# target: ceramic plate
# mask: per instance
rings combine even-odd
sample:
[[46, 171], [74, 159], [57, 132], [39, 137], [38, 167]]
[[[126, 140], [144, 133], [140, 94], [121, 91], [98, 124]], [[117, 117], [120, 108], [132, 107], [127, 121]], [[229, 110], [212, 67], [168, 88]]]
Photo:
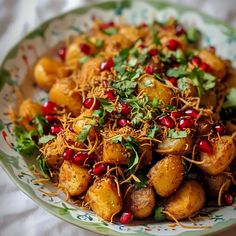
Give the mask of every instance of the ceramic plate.
[[54, 18], [41, 25], [29, 34], [10, 51], [5, 58], [0, 71], [0, 128], [1, 132], [0, 141], [0, 163], [3, 168], [18, 187], [40, 206], [44, 208], [49, 212], [68, 222], [88, 230], [106, 235], [134, 235], [138, 236], [159, 235], [179, 235], [183, 236], [206, 235], [223, 230], [236, 223], [236, 204], [226, 207], [218, 209], [213, 209], [212, 213], [209, 219], [197, 223], [197, 225], [208, 225], [213, 226], [209, 229], [200, 230], [186, 229], [178, 226], [174, 227], [170, 227], [168, 223], [135, 222], [134, 224], [126, 226], [116, 222], [112, 223], [106, 222], [100, 219], [92, 212], [83, 210], [63, 201], [63, 196], [51, 197], [46, 196], [41, 190], [51, 189], [53, 186], [47, 185], [35, 184], [33, 180], [37, 178], [30, 172], [29, 165], [32, 160], [24, 158], [15, 151], [15, 139], [12, 130], [12, 124], [6, 116], [6, 112], [9, 105], [17, 106], [17, 97], [15, 87], [19, 85], [25, 96], [32, 96], [38, 101], [47, 95], [35, 89], [30, 73], [30, 69], [40, 56], [46, 52], [68, 36], [75, 35], [90, 28], [94, 16], [105, 21], [113, 20], [117, 20], [122, 16], [128, 23], [137, 24], [144, 22], [150, 23], [155, 19], [160, 21], [164, 21], [172, 16], [178, 18], [184, 25], [188, 26], [193, 25], [200, 29], [203, 34], [202, 41], [202, 46], [212, 45], [216, 47], [217, 53], [223, 57], [233, 61], [234, 66], [236, 66], [236, 31], [220, 21], [209, 17], [187, 7], [161, 2], [148, 0], [144, 2], [138, 1], [106, 2], [79, 8]]

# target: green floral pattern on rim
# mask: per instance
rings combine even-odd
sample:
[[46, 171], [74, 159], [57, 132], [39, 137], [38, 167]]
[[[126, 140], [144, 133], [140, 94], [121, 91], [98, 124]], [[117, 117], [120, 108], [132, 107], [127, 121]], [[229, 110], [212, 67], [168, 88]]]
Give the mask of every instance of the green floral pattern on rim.
[[[92, 212], [83, 210], [64, 201], [63, 195], [54, 197], [46, 196], [43, 191], [56, 191], [50, 183], [45, 185], [34, 183], [35, 177], [30, 171], [29, 164], [33, 161], [28, 158], [24, 158], [16, 152], [14, 147], [15, 141], [14, 135], [12, 131], [12, 124], [5, 114], [9, 104], [16, 108], [17, 104], [17, 97], [14, 91], [15, 86], [20, 86], [26, 96], [30, 96], [37, 100], [44, 98], [46, 94], [34, 87], [30, 69], [40, 56], [69, 36], [76, 35], [82, 31], [86, 31], [91, 26], [93, 15], [106, 21], [111, 20], [119, 20], [120, 14], [128, 23], [135, 24], [139, 24], [143, 22], [151, 23], [155, 19], [163, 21], [172, 16], [176, 17], [185, 25], [195, 25], [203, 32], [202, 45], [214, 45], [221, 56], [233, 61], [234, 66], [236, 66], [236, 31], [222, 22], [211, 18], [192, 9], [177, 5], [151, 0], [145, 1], [126, 1], [118, 2], [107, 2], [76, 9], [46, 22], [29, 34], [10, 51], [6, 57], [0, 69], [0, 96], [1, 102], [0, 106], [1, 110], [0, 117], [0, 164], [17, 186], [39, 205], [58, 217], [78, 226], [95, 232], [107, 235], [168, 235], [183, 235], [181, 236], [207, 235], [230, 226], [236, 223], [236, 205], [226, 207], [219, 209], [208, 209], [212, 212], [210, 219], [198, 222], [197, 225], [211, 225], [212, 228], [205, 230], [197, 230], [185, 229], [178, 226], [174, 227], [169, 227], [168, 223], [158, 223], [146, 221], [139, 222], [135, 222], [131, 225], [126, 226], [119, 224], [117, 220], [113, 223], [106, 222], [100, 219]], [[185, 224], [191, 224], [189, 221]]]

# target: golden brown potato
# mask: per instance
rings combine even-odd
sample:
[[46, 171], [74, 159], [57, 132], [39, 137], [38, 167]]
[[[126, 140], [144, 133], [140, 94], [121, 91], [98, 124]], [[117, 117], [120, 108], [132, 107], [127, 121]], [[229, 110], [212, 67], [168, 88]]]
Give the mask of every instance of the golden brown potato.
[[126, 149], [121, 145], [123, 144], [117, 143], [110, 143], [110, 141], [104, 138], [103, 143], [103, 161], [106, 162], [113, 164], [128, 164], [128, 158], [129, 154]]
[[188, 136], [184, 138], [173, 139], [175, 138], [168, 138], [168, 137], [158, 144], [158, 148], [155, 151], [162, 154], [177, 154], [175, 155], [181, 154], [185, 154], [189, 153], [192, 149], [192, 140], [190, 136]]
[[152, 148], [148, 145], [145, 145], [140, 147], [140, 152], [139, 156], [141, 157], [142, 155], [142, 158], [139, 165], [139, 168], [143, 166], [151, 164], [151, 162], [153, 158]]
[[185, 167], [180, 156], [170, 155], [164, 158], [156, 163], [150, 170], [148, 174], [149, 179], [151, 183], [154, 187], [156, 191], [160, 196], [165, 197], [170, 196], [180, 185], [183, 179], [185, 170]]
[[154, 209], [155, 205], [155, 194], [153, 188], [149, 186], [150, 187], [144, 187], [140, 189], [136, 190], [134, 190], [126, 195], [124, 202], [124, 209], [133, 213], [134, 218], [139, 219], [144, 219], [150, 216], [152, 213]]
[[70, 112], [74, 115], [79, 115], [82, 105], [82, 97], [79, 92], [74, 90], [76, 87], [75, 81], [67, 79], [63, 79], [57, 81], [50, 90], [49, 95], [50, 100], [54, 102], [58, 105], [61, 106], [65, 106], [68, 110]]
[[78, 166], [70, 162], [65, 160], [62, 165], [60, 169], [59, 176], [59, 186], [64, 188], [68, 191], [71, 196], [75, 196], [85, 192], [89, 187], [92, 178], [90, 174], [89, 173], [87, 168]]
[[[176, 193], [172, 196], [165, 202], [164, 209], [171, 214], [178, 220], [185, 219], [190, 216], [191, 216], [197, 212], [202, 209], [205, 203], [205, 193], [203, 188], [197, 181], [193, 180], [188, 180], [178, 189]], [[167, 215], [168, 220], [173, 220], [172, 218]]]
[[226, 127], [225, 125], [226, 131], [226, 133], [230, 135], [234, 133], [235, 131], [236, 133], [236, 122], [233, 122], [228, 120], [227, 122], [226, 120]]
[[222, 191], [222, 194], [228, 190], [230, 186], [231, 182], [231, 180], [226, 174], [222, 173], [220, 174], [216, 175], [212, 176], [214, 175], [203, 174], [202, 177], [203, 181], [206, 186], [205, 190], [206, 188], [207, 195], [215, 197], [218, 197], [219, 193], [220, 190], [224, 183], [225, 185]]
[[124, 26], [120, 28], [120, 31], [119, 31], [121, 35], [129, 40], [133, 43], [139, 39], [143, 37], [145, 32], [136, 28], [137, 27], [131, 26]]
[[99, 216], [106, 220], [111, 221], [114, 215], [118, 213], [122, 208], [122, 198], [119, 194], [116, 183], [110, 178], [104, 178], [97, 181], [91, 186], [87, 192], [85, 197], [85, 201], [89, 203], [89, 205], [94, 212]]
[[33, 120], [37, 115], [42, 114], [42, 105], [41, 105], [38, 103], [34, 102], [30, 99], [25, 99], [21, 104], [19, 108], [19, 112], [20, 122], [27, 130], [31, 130], [35, 128], [35, 125], [28, 123]]
[[155, 97], [156, 98], [164, 104], [170, 104], [172, 98], [175, 96], [171, 89], [164, 84], [160, 82], [152, 76], [148, 75], [147, 75], [143, 77], [142, 75], [141, 79], [138, 82], [138, 90], [139, 94], [142, 90], [152, 101]]
[[212, 52], [208, 50], [201, 50], [199, 54], [199, 56], [203, 62], [207, 63], [212, 69], [213, 70], [213, 74], [220, 79], [224, 78], [226, 74], [226, 66], [223, 60], [221, 59]]
[[91, 126], [90, 130], [89, 131], [88, 136], [90, 140], [94, 140], [96, 137], [96, 133], [94, 125], [92, 125], [91, 124], [92, 119], [91, 119], [87, 117], [92, 117], [93, 111], [94, 110], [86, 110], [78, 116], [75, 121], [73, 125], [73, 130], [78, 134], [80, 134], [82, 130], [85, 125], [91, 125]]
[[235, 146], [233, 140], [231, 136], [222, 136], [219, 138], [215, 138], [212, 142], [213, 149], [213, 153], [209, 154], [201, 152], [200, 155], [200, 160], [205, 162], [197, 165], [205, 172], [211, 175], [216, 175], [224, 171], [229, 165], [233, 159], [234, 158], [235, 150]]

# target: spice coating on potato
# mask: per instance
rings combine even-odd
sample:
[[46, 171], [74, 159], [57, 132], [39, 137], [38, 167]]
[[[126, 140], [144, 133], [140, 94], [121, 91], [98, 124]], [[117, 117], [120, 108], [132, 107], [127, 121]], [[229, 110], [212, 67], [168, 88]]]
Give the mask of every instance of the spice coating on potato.
[[154, 191], [152, 187], [144, 187], [142, 188], [137, 190], [131, 191], [133, 192], [128, 193], [124, 201], [125, 206], [124, 207], [125, 210], [127, 211], [131, 211], [136, 219], [144, 219], [150, 216], [152, 213], [154, 209], [155, 205], [155, 195]]
[[91, 180], [91, 176], [89, 173], [87, 168], [78, 166], [70, 162], [65, 160], [62, 165], [60, 169], [59, 178], [59, 186], [64, 188], [68, 191], [71, 196], [75, 196], [85, 192], [89, 187]]
[[79, 92], [77, 91], [75, 91], [76, 85], [74, 81], [73, 80], [63, 79], [61, 80], [59, 80], [54, 84], [49, 93], [49, 97], [51, 101], [55, 102], [57, 105], [61, 106], [65, 106], [68, 110], [70, 112], [74, 115], [78, 115], [80, 112], [82, 105], [82, 98]]
[[[171, 214], [178, 220], [185, 219], [190, 216], [191, 216], [197, 212], [202, 209], [205, 203], [205, 193], [203, 188], [197, 181], [193, 180], [188, 180], [179, 188], [175, 194], [168, 199], [167, 200], [164, 205], [164, 209]], [[168, 220], [173, 220], [172, 218], [167, 215]]]
[[185, 170], [185, 167], [180, 156], [170, 155], [164, 158], [156, 163], [150, 170], [148, 174], [149, 179], [156, 191], [160, 196], [165, 197], [169, 196], [173, 193], [174, 193], [181, 183], [183, 179]]
[[110, 178], [104, 178], [98, 181], [97, 181], [91, 186], [87, 192], [85, 197], [85, 201], [89, 203], [89, 205], [94, 212], [99, 216], [106, 220], [111, 221], [114, 215], [121, 211], [123, 203], [122, 202], [122, 198], [118, 191], [116, 183]]
[[235, 154], [235, 146], [233, 140], [231, 136], [222, 136], [219, 138], [217, 138], [212, 141], [213, 151], [212, 155], [207, 153], [201, 152], [200, 155], [200, 160], [205, 162], [197, 165], [205, 172], [211, 175], [216, 175], [224, 171], [229, 165], [233, 159]]

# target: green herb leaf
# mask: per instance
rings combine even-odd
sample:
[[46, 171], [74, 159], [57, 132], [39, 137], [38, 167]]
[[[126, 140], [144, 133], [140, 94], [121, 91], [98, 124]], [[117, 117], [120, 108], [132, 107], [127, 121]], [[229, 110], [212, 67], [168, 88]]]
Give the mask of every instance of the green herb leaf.
[[134, 182], [135, 189], [140, 189], [146, 186], [147, 184], [147, 178], [145, 174], [142, 172], [140, 171], [135, 174], [135, 176], [141, 181], [139, 182]]
[[117, 34], [117, 29], [114, 27], [109, 27], [109, 28], [102, 30], [102, 32], [108, 35], [112, 35]]
[[128, 62], [128, 66], [132, 67], [136, 66], [138, 59], [134, 57], [131, 57]]
[[148, 131], [147, 136], [147, 137], [152, 138], [154, 138], [156, 133], [159, 129], [155, 123]]
[[52, 135], [48, 134], [50, 135], [45, 135], [39, 138], [39, 144], [43, 144], [47, 143], [55, 138], [57, 136]]
[[121, 135], [119, 135], [112, 137], [112, 138], [110, 142], [111, 144], [116, 143], [122, 143], [123, 138], [122, 137]]
[[42, 155], [39, 155], [37, 158], [38, 163], [41, 170], [45, 176], [46, 177], [48, 177], [49, 168], [48, 168], [45, 158], [42, 157]]
[[88, 61], [91, 57], [89, 56], [84, 56], [79, 59], [79, 63], [83, 64]]
[[95, 44], [96, 48], [101, 48], [103, 46], [104, 42], [104, 40], [100, 39], [96, 39], [96, 40]]
[[152, 80], [150, 79], [146, 80], [145, 80], [143, 84], [145, 88], [146, 87], [153, 87], [154, 85]]
[[231, 88], [227, 91], [226, 100], [223, 105], [223, 108], [231, 108], [236, 107], [236, 88]]
[[91, 125], [85, 125], [82, 130], [81, 132], [77, 137], [77, 141], [82, 142], [84, 142], [86, 140], [91, 127]]
[[100, 102], [105, 111], [109, 112], [109, 113], [113, 112], [115, 108], [114, 107], [112, 103], [107, 99], [102, 98], [98, 98], [98, 99]]
[[46, 124], [46, 122], [45, 117], [41, 115], [37, 115], [33, 120], [32, 122], [35, 124], [36, 124], [37, 128], [37, 131], [39, 135], [43, 135], [44, 130], [43, 129]]
[[152, 109], [159, 108], [161, 104], [161, 103], [156, 97], [151, 101], [150, 105]]
[[159, 222], [164, 221], [166, 218], [164, 213], [163, 212], [164, 208], [162, 207], [158, 207], [160, 206], [156, 207], [154, 215], [155, 220]]
[[188, 27], [186, 34], [187, 40], [191, 43], [195, 43], [199, 41], [200, 37], [200, 33], [196, 28], [192, 27], [190, 27], [189, 29]]
[[188, 137], [187, 136], [187, 132], [185, 131], [179, 131], [172, 129], [170, 129], [168, 133], [168, 137], [171, 138], [177, 139], [182, 138]]
[[172, 68], [168, 69], [167, 74], [168, 77], [176, 77], [176, 78], [185, 76], [189, 74], [190, 73], [186, 71], [186, 66], [184, 65], [180, 65], [180, 66], [176, 68]]

